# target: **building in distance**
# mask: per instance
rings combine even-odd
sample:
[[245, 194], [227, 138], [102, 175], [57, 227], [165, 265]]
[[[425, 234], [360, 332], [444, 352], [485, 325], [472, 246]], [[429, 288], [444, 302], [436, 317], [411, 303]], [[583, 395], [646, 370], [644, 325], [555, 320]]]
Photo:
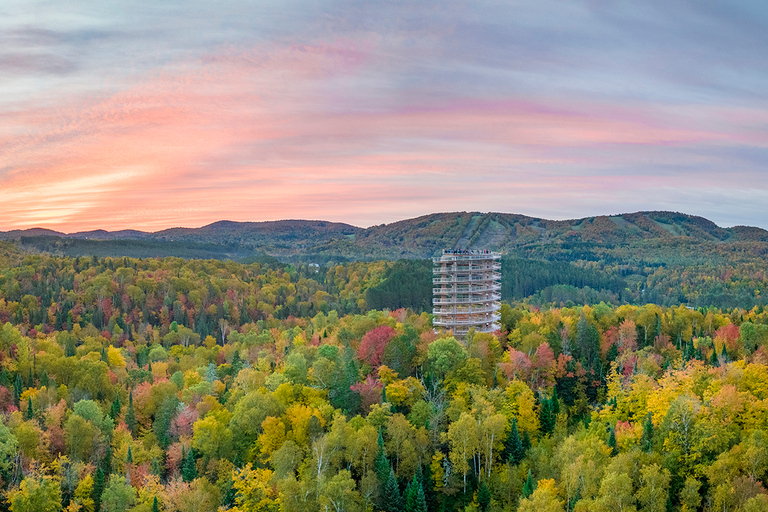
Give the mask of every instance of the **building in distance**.
[[485, 250], [451, 250], [445, 249], [441, 256], [433, 258], [433, 326], [451, 331], [458, 338], [464, 338], [472, 327], [477, 332], [492, 332], [499, 329], [501, 289], [501, 254]]

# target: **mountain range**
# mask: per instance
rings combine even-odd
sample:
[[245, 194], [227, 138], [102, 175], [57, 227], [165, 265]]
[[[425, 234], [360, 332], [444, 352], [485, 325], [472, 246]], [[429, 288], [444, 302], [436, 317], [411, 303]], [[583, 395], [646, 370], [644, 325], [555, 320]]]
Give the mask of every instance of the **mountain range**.
[[0, 239], [17, 240], [29, 247], [61, 254], [152, 255], [161, 248], [164, 255], [178, 255], [184, 257], [242, 257], [257, 252], [288, 259], [313, 257], [352, 259], [371, 259], [426, 258], [438, 254], [443, 248], [490, 249], [507, 253], [549, 252], [578, 245], [625, 246], [652, 242], [663, 245], [686, 243], [716, 245], [751, 242], [768, 243], [768, 231], [756, 227], [738, 226], [724, 229], [706, 218], [668, 211], [647, 211], [607, 216], [599, 216], [570, 220], [552, 220], [505, 213], [456, 212], [435, 214], [364, 228], [342, 223], [308, 220], [286, 220], [263, 222], [220, 221], [198, 228], [174, 228], [153, 232], [133, 230], [110, 231], [100, 230], [66, 233], [40, 228], [0, 232]]

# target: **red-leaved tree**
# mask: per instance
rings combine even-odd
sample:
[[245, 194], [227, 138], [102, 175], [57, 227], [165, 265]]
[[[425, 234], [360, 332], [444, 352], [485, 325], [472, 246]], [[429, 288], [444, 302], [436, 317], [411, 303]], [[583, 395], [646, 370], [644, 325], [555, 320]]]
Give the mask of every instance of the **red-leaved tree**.
[[383, 354], [387, 346], [395, 334], [395, 330], [389, 326], [383, 325], [372, 330], [365, 334], [362, 339], [357, 352], [358, 357], [362, 362], [366, 362], [373, 368], [380, 366]]

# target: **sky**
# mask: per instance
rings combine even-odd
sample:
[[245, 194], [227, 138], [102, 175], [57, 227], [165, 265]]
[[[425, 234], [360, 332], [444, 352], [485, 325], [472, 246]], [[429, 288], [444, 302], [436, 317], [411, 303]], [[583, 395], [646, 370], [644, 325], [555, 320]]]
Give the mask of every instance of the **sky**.
[[764, 0], [646, 0], [639, 2], [592, 0], [354, 2], [305, 0], [203, 1], [3, 0], [0, 4], [0, 230], [44, 227], [69, 232], [99, 228], [158, 230], [176, 226], [197, 227], [219, 220], [322, 219], [365, 227], [436, 212], [493, 211], [562, 219], [648, 210], [669, 210], [704, 216], [723, 226], [744, 224], [768, 228], [768, 8]]

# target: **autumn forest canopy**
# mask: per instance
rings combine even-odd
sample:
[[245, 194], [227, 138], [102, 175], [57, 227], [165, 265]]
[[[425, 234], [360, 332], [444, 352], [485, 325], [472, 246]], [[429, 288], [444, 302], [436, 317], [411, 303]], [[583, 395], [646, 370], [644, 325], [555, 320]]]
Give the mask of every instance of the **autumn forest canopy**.
[[[557, 226], [543, 226], [556, 243], [525, 238], [525, 220], [516, 220], [517, 237], [502, 261], [501, 331], [472, 334], [463, 340], [432, 328], [430, 254], [358, 257], [343, 252], [367, 237], [358, 231], [327, 242], [337, 251], [284, 254], [267, 250], [237, 258], [189, 259], [162, 255], [134, 257], [110, 240], [84, 241], [78, 254], [68, 254], [70, 239], [46, 237], [0, 243], [0, 509], [14, 511], [400, 511], [417, 512], [482, 511], [768, 511], [768, 318], [765, 243], [683, 218], [629, 218], [649, 233], [665, 222], [677, 235], [618, 240], [597, 220], [556, 235]], [[510, 219], [473, 217], [444, 219], [469, 246], [491, 242]], [[417, 245], [410, 230], [394, 238], [406, 250]], [[188, 249], [201, 241], [176, 241]], [[438, 229], [433, 219], [419, 229]]]

